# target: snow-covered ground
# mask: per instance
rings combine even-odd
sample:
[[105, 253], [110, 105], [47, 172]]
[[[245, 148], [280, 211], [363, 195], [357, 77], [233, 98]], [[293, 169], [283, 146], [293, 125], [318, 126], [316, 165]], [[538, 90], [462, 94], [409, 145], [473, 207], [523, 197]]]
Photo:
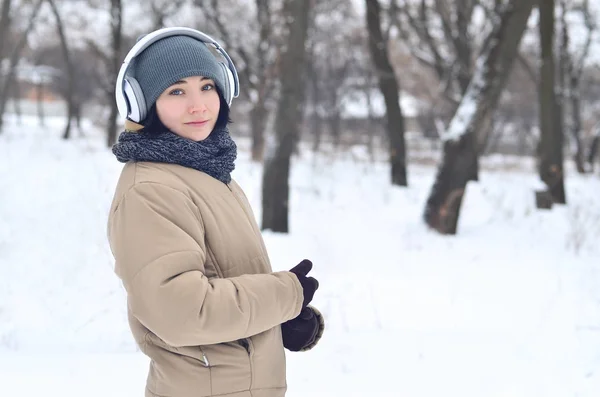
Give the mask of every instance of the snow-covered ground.
[[[291, 180], [291, 234], [264, 233], [275, 270], [287, 270], [304, 258], [312, 258], [321, 287], [313, 301], [326, 315], [327, 329], [318, 347], [307, 353], [288, 353], [289, 396], [524, 397], [598, 397], [600, 388], [600, 178], [569, 173], [566, 181], [569, 204], [546, 212], [536, 211], [533, 201], [537, 177], [529, 164], [507, 171], [489, 159], [479, 183], [469, 185], [457, 237], [444, 237], [426, 229], [421, 219], [423, 205], [436, 170], [431, 166], [411, 164], [409, 168], [410, 188], [390, 187], [386, 162], [360, 162], [340, 154], [333, 158], [306, 153], [295, 159]], [[7, 114], [7, 128], [0, 141], [0, 396], [121, 397], [142, 396], [148, 362], [134, 345], [125, 318], [125, 293], [112, 269], [113, 264], [105, 235], [106, 215], [121, 166], [104, 146], [100, 132], [88, 125], [88, 137], [66, 142], [59, 139], [63, 121], [49, 118], [47, 129], [40, 129], [35, 119], [25, 118], [21, 127]], [[247, 151], [241, 150], [234, 175], [247, 193], [260, 220], [261, 166], [249, 163]]]

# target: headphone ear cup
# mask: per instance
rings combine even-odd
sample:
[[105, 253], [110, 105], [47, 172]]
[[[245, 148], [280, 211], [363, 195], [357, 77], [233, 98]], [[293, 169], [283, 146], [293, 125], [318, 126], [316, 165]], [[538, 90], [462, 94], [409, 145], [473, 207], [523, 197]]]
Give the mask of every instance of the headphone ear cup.
[[131, 77], [124, 78], [124, 95], [129, 107], [128, 118], [133, 121], [138, 123], [145, 119], [147, 115], [146, 102], [140, 85], [135, 78]]
[[228, 66], [221, 62], [219, 62], [224, 78], [225, 82], [225, 86], [224, 88], [226, 92], [224, 94], [225, 100], [230, 107], [233, 99], [233, 94], [235, 91], [235, 84], [234, 77], [231, 71]]

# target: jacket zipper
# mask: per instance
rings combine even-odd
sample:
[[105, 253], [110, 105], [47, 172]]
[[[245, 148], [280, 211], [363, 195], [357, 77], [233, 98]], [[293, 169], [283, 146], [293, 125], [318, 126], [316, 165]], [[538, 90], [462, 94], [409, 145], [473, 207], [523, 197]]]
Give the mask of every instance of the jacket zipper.
[[250, 338], [246, 338], [248, 345], [248, 354], [250, 373], [250, 389], [251, 391], [253, 386], [254, 380], [254, 374], [252, 362], [253, 345], [251, 340]]
[[[249, 389], [252, 390], [254, 377], [254, 373], [252, 363], [252, 359], [253, 347], [252, 342], [250, 338], [244, 338], [240, 340], [240, 344], [246, 349], [248, 355], [250, 372], [251, 377], [250, 381], [250, 385]], [[225, 184], [242, 210], [242, 211], [252, 226], [252, 222], [249, 215], [237, 196], [237, 195], [233, 190], [230, 184]]]
[[248, 354], [250, 353], [249, 346], [249, 342], [248, 338], [238, 339], [239, 344], [246, 350]]
[[201, 348], [200, 351], [202, 355], [203, 363], [206, 367], [210, 367], [210, 363], [207, 356], [206, 355], [205, 353]]

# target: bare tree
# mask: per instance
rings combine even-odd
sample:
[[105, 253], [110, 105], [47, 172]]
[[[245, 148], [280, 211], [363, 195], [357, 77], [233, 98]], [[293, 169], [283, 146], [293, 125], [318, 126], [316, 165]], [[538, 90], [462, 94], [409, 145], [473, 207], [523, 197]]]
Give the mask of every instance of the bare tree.
[[[111, 26], [111, 45], [112, 49], [111, 53], [110, 72], [111, 81], [116, 81], [122, 60], [121, 59], [122, 46], [123, 8], [122, 0], [111, 0], [111, 9], [110, 7], [111, 18], [110, 22]], [[116, 88], [114, 82], [107, 91], [107, 102], [111, 105], [109, 118], [107, 124], [107, 146], [111, 146], [116, 142], [117, 132], [117, 124], [116, 120], [118, 115], [118, 109], [115, 102]]]
[[390, 8], [390, 15], [392, 23], [397, 27], [401, 37], [405, 43], [409, 44], [409, 50], [422, 65], [434, 71], [442, 83], [443, 93], [447, 99], [457, 106], [461, 96], [467, 89], [473, 69], [473, 55], [477, 50], [477, 46], [481, 44], [468, 30], [473, 27], [472, 20], [477, 7], [484, 8], [483, 2], [479, 0], [436, 0], [432, 2], [422, 1], [403, 1], [401, 5], [397, 5], [397, 0], [392, 0]]
[[594, 167], [594, 163], [598, 154], [600, 145], [600, 123], [595, 125], [592, 140], [587, 158], [588, 167], [593, 173]]
[[281, 90], [275, 121], [276, 139], [276, 146], [272, 153], [267, 153], [264, 166], [262, 197], [262, 229], [269, 229], [275, 232], [289, 233], [289, 178], [291, 157], [298, 142], [304, 109], [305, 95], [305, 86], [303, 77], [305, 73], [306, 52], [305, 48], [308, 32], [308, 19], [313, 2], [305, 0], [286, 0], [284, 4], [284, 16], [286, 23], [286, 45], [280, 58], [281, 66], [279, 75]]
[[[558, 102], [562, 105], [566, 122], [568, 117], [569, 121], [564, 123], [572, 138], [575, 148], [573, 156], [578, 173], [585, 173], [584, 160], [584, 150], [581, 136], [583, 127], [581, 97], [581, 82], [585, 63], [589, 55], [593, 37], [597, 29], [596, 19], [592, 14], [588, 0], [583, 0], [578, 3], [568, 2], [564, 0], [560, 0], [560, 6], [561, 12], [559, 20], [561, 29], [559, 31], [559, 67]], [[570, 50], [570, 31], [567, 19], [568, 12], [580, 14], [585, 28], [585, 36], [581, 51]]]
[[52, 91], [57, 93], [68, 103], [68, 92], [72, 89], [72, 113], [71, 130], [76, 124], [81, 135], [83, 133], [81, 126], [82, 109], [87, 104], [98, 99], [97, 95], [103, 88], [103, 80], [96, 56], [89, 48], [69, 48], [69, 59], [72, 66], [71, 70], [72, 76], [67, 76], [67, 66], [62, 43], [48, 42], [31, 49], [31, 55], [36, 65], [44, 65], [62, 73], [53, 74], [44, 82]]
[[[38, 118], [38, 123], [41, 128], [46, 126], [45, 122], [44, 99], [44, 89], [48, 87], [51, 80], [43, 73], [38, 73], [38, 76], [34, 79], [36, 95], [36, 107]], [[15, 90], [14, 102], [15, 108], [15, 113], [19, 114], [15, 106], [20, 103], [21, 94], [20, 93], [20, 83], [18, 79], [14, 79], [13, 87]], [[32, 55], [34, 64], [37, 68], [42, 67], [44, 61], [44, 56], [37, 51], [34, 50]]]
[[[13, 102], [15, 114], [17, 118], [17, 124], [20, 125], [22, 124], [22, 110], [20, 101], [18, 100], [21, 96], [21, 87], [20, 83], [18, 79], [14, 79], [11, 85], [12, 97], [14, 100]], [[40, 91], [38, 91], [39, 96]]]
[[443, 157], [437, 173], [435, 181], [425, 206], [424, 219], [430, 227], [443, 234], [456, 234], [461, 205], [472, 168], [478, 154], [472, 150], [476, 146], [468, 141], [476, 139], [476, 134], [492, 116], [509, 75], [534, 4], [538, 0], [510, 0], [505, 4], [499, 5], [497, 23], [486, 40], [489, 44], [485, 53], [481, 55], [476, 64], [473, 76], [456, 112], [443, 136]]
[[393, 185], [407, 186], [406, 160], [405, 133], [404, 119], [399, 102], [399, 84], [388, 56], [387, 43], [384, 39], [381, 27], [381, 8], [378, 0], [366, 0], [366, 10], [367, 28], [369, 32], [369, 46], [373, 62], [378, 74], [379, 86], [384, 98], [386, 108], [387, 128], [389, 143], [389, 155], [391, 166], [391, 181]]
[[547, 190], [553, 202], [565, 204], [566, 200], [564, 187], [563, 150], [562, 112], [557, 102], [555, 90], [554, 32], [555, 20], [555, 0], [540, 0], [539, 7], [540, 16], [539, 29], [541, 55], [540, 72], [539, 104], [540, 108], [540, 129], [541, 133], [538, 151], [538, 169], [541, 180], [546, 184]]
[[250, 112], [250, 123], [252, 139], [252, 160], [258, 162], [263, 160], [265, 147], [265, 132], [269, 115], [268, 101], [273, 97], [276, 79], [277, 45], [274, 31], [273, 0], [255, 0], [256, 14], [256, 19], [250, 22], [256, 28], [252, 31], [258, 31], [258, 37], [236, 37], [233, 26], [225, 22], [229, 16], [225, 14], [241, 7], [215, 0], [195, 0], [195, 4], [200, 5], [207, 18], [207, 22], [218, 32], [220, 39], [231, 53], [235, 53], [242, 62], [238, 62], [238, 72], [241, 86], [247, 88], [240, 95], [246, 95], [252, 104], [252, 108]]
[[95, 42], [91, 40], [87, 41], [89, 48], [93, 52], [103, 65], [106, 72], [101, 84], [106, 103], [109, 107], [109, 115], [105, 125], [106, 131], [106, 143], [109, 148], [116, 142], [118, 109], [115, 100], [116, 88], [115, 84], [122, 60], [123, 38], [123, 4], [122, 0], [110, 0], [110, 49], [108, 53], [104, 50]]
[[68, 112], [66, 126], [63, 135], [63, 139], [69, 139], [71, 132], [71, 122], [74, 117], [74, 108], [75, 110], [73, 91], [74, 93], [74, 69], [71, 60], [71, 56], [66, 36], [62, 19], [59, 11], [54, 0], [47, 0], [52, 10], [56, 23], [57, 31], [60, 39], [61, 47], [66, 67], [67, 88], [65, 98], [67, 105]]
[[320, 150], [323, 135], [324, 125], [324, 118], [321, 112], [323, 99], [322, 100], [323, 92], [321, 85], [321, 76], [317, 62], [317, 58], [315, 52], [315, 46], [316, 40], [310, 40], [308, 47], [307, 62], [307, 66], [306, 70], [308, 83], [309, 108], [307, 111], [310, 122], [309, 128], [313, 138], [313, 143], [312, 148], [315, 153]]
[[165, 21], [170, 17], [179, 11], [180, 8], [185, 4], [187, 0], [151, 0], [142, 4], [149, 8], [150, 14], [152, 21], [152, 30], [156, 30], [165, 27]]
[[123, 35], [123, 0], [110, 0], [109, 17], [110, 28], [109, 33], [110, 40], [108, 49], [104, 49], [98, 42], [88, 38], [86, 41], [88, 48], [94, 55], [98, 62], [100, 67], [96, 69], [95, 74], [101, 88], [105, 103], [109, 110], [109, 114], [106, 120], [105, 129], [107, 146], [110, 147], [116, 142], [117, 134], [117, 124], [118, 110], [115, 99], [116, 81], [121, 64], [124, 56], [123, 51], [125, 39]]
[[[423, 66], [434, 72], [440, 82], [440, 93], [448, 104], [442, 108], [446, 111], [446, 115], [449, 121], [456, 111], [462, 97], [466, 91], [471, 80], [474, 64], [474, 54], [483, 53], [486, 49], [473, 33], [473, 16], [478, 7], [483, 10], [486, 18], [481, 25], [485, 25], [492, 17], [493, 11], [487, 9], [484, 1], [478, 0], [467, 0], [403, 1], [399, 6], [396, 0], [392, 0], [389, 12], [392, 23], [397, 27], [401, 38], [407, 45], [409, 50], [415, 59]], [[478, 163], [477, 159], [471, 165], [469, 180], [478, 180]], [[479, 152], [482, 145], [478, 145], [478, 141], [485, 141], [485, 139], [474, 139], [464, 143], [468, 145], [475, 145], [468, 151]], [[429, 114], [430, 119], [439, 118], [434, 114]], [[430, 125], [435, 126], [430, 120]], [[480, 134], [485, 132], [483, 128]]]
[[11, 0], [3, 0], [2, 4], [2, 8], [0, 14], [0, 59], [4, 58], [4, 50], [5, 50], [4, 46], [7, 40], [10, 30], [11, 20], [10, 16], [11, 4]]
[[343, 132], [342, 119], [342, 100], [344, 96], [348, 95], [350, 90], [356, 90], [356, 82], [364, 80], [365, 71], [371, 68], [369, 56], [363, 52], [366, 45], [364, 23], [355, 12], [354, 5], [346, 0], [329, 0], [327, 1], [318, 1], [313, 11], [315, 16], [311, 20], [310, 34], [308, 39], [307, 80], [308, 89], [311, 100], [307, 105], [308, 127], [309, 131], [313, 137], [313, 147], [315, 151], [319, 150], [324, 130], [328, 129], [336, 147], [340, 144]]
[[265, 133], [269, 111], [267, 110], [266, 103], [270, 96], [273, 88], [274, 74], [274, 64], [273, 57], [269, 55], [273, 51], [272, 35], [271, 8], [269, 0], [256, 0], [257, 14], [257, 20], [259, 28], [259, 38], [256, 49], [257, 61], [255, 73], [256, 77], [256, 82], [252, 88], [256, 93], [253, 107], [251, 111], [251, 130], [252, 136], [251, 157], [253, 161], [259, 162], [263, 160], [265, 148]]
[[[33, 7], [26, 26], [19, 37], [15, 46], [12, 51], [10, 58], [8, 70], [6, 74], [0, 83], [0, 133], [2, 132], [3, 118], [9, 94], [11, 84], [13, 81], [16, 68], [22, 53], [27, 44], [27, 40], [30, 33], [33, 30], [37, 16], [42, 5], [45, 0], [37, 0]], [[7, 4], [3, 3], [3, 8]]]

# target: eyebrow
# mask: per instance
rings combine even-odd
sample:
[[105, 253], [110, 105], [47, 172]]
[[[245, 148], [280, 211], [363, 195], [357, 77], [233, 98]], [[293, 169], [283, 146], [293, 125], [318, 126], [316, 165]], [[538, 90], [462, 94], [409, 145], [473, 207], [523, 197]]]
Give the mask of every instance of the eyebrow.
[[[184, 80], [180, 80], [176, 81], [176, 82], [172, 84], [172, 86], [175, 85], [185, 84], [188, 83]], [[208, 80], [212, 80], [212, 79], [207, 77], [203, 77], [202, 76], [201, 81]]]

